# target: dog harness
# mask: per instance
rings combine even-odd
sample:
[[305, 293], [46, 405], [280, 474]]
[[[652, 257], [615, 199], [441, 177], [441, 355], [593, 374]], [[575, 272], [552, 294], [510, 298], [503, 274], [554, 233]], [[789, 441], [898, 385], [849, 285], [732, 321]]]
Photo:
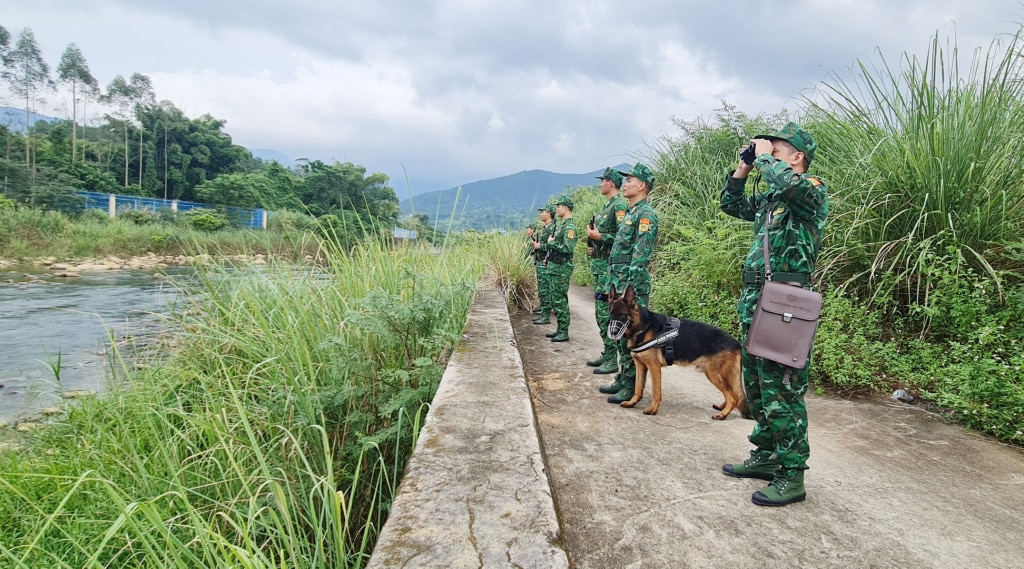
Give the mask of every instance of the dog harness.
[[671, 328], [660, 334], [652, 340], [640, 346], [631, 348], [631, 352], [636, 353], [642, 352], [655, 347], [661, 347], [666, 361], [667, 365], [672, 365], [674, 361], [674, 342], [671, 341], [679, 335], [680, 319], [670, 316], [669, 321]]

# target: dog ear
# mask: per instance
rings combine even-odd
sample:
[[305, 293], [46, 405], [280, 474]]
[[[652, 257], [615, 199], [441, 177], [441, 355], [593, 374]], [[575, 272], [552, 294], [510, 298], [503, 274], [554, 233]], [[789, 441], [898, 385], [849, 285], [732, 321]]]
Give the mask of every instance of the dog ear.
[[609, 301], [613, 301], [617, 299], [618, 295], [614, 285], [610, 285], [609, 296]]
[[628, 285], [623, 295], [627, 304], [634, 304], [636, 299], [635, 295], [635, 291], [632, 285]]

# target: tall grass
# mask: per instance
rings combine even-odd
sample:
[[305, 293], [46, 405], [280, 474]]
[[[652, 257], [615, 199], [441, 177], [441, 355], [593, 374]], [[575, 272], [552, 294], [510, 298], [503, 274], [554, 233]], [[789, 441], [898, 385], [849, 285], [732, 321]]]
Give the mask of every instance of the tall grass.
[[169, 356], [138, 372], [122, 361], [120, 376], [128, 386], [73, 408], [68, 418], [44, 430], [20, 452], [0, 454], [0, 558], [11, 567], [359, 567], [365, 564], [382, 524], [430, 398], [440, 378], [447, 356], [460, 334], [482, 264], [462, 250], [431, 253], [412, 247], [391, 248], [373, 239], [349, 251], [325, 250], [326, 265], [318, 269], [289, 266], [206, 272], [188, 310], [178, 316], [180, 331], [168, 341]]
[[821, 148], [814, 165], [829, 180], [834, 212], [823, 257], [829, 259], [828, 274], [857, 294], [895, 302], [895, 309], [929, 304], [940, 281], [932, 270], [936, 259], [958, 254], [969, 261], [967, 265], [998, 279], [1002, 269], [1017, 269], [1004, 254], [1003, 244], [1019, 242], [1024, 238], [1024, 107], [1024, 37], [1021, 33], [993, 42], [987, 51], [975, 50], [969, 70], [961, 72], [957, 47], [933, 37], [925, 59], [904, 55], [895, 69], [883, 60], [878, 69], [860, 61], [849, 84], [836, 76], [822, 85], [819, 99], [810, 106], [814, 132]]

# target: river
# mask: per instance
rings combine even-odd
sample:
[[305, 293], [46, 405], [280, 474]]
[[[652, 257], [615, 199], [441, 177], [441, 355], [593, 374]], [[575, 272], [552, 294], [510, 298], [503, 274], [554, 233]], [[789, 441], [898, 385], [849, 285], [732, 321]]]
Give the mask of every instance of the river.
[[[175, 285], [167, 279], [186, 278], [193, 273], [190, 268], [170, 267], [159, 271], [117, 271], [85, 273], [76, 278], [57, 278], [32, 266], [0, 268], [0, 423], [13, 424], [60, 407], [68, 394], [97, 393], [103, 391], [111, 374], [109, 362], [111, 339], [116, 343], [161, 331], [159, 315], [167, 313], [180, 298]], [[59, 357], [60, 379], [59, 383], [52, 368], [56, 365]]]

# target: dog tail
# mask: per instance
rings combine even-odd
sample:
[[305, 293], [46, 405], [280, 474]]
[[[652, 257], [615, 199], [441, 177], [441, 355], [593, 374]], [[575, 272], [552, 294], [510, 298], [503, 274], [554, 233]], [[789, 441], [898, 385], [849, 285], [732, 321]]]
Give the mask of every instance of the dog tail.
[[738, 394], [738, 399], [737, 408], [740, 412], [741, 416], [746, 419], [754, 419], [752, 413], [750, 412], [745, 390], [743, 386], [742, 373], [742, 368], [741, 351], [738, 347], [734, 352], [733, 357], [730, 362], [730, 376], [735, 384], [735, 390]]
[[741, 398], [737, 408], [740, 412], [742, 417], [745, 419], [753, 419], [753, 416], [750, 411], [745, 394], [745, 392], [741, 390]]

